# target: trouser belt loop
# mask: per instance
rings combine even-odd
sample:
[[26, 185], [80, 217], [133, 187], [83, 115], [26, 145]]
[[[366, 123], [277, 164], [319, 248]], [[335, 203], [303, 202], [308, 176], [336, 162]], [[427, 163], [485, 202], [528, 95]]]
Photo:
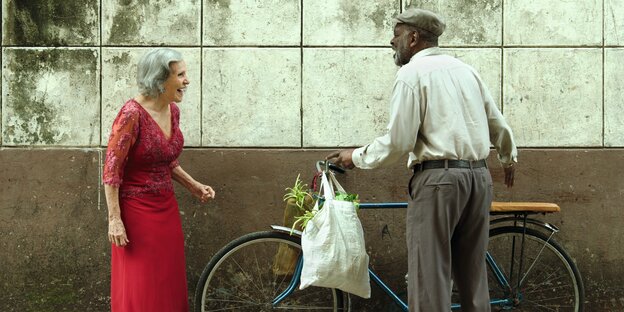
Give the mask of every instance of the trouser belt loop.
[[484, 158], [483, 162], [484, 161], [485, 168], [488, 169], [489, 169], [488, 166], [487, 162]]
[[473, 167], [473, 161], [469, 161], [468, 164], [469, 162], [469, 166], [472, 171]]
[[444, 161], [444, 168], [447, 172], [448, 171], [449, 165], [448, 166], [448, 161], [446, 158]]

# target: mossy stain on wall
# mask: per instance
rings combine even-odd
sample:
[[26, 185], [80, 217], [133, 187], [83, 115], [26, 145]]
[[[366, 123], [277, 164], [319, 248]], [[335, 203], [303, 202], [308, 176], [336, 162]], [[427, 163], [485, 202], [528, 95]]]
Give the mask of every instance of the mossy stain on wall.
[[124, 0], [119, 3], [121, 6], [117, 11], [113, 19], [109, 39], [110, 44], [118, 44], [135, 41], [138, 37], [138, 32], [140, 28], [140, 15], [136, 13], [138, 8], [135, 0]]
[[6, 0], [8, 3], [5, 24], [5, 34], [4, 43], [10, 45], [56, 46], [93, 43], [98, 39], [93, 37], [98, 28], [99, 0], [73, 0], [69, 1], [47, 0]]
[[351, 1], [347, 0], [340, 1], [340, 9], [342, 14], [339, 18], [344, 20], [351, 29], [356, 29], [361, 27], [360, 22], [360, 18], [361, 14], [360, 9], [360, 5]]
[[118, 66], [128, 66], [131, 60], [130, 55], [131, 54], [127, 51], [125, 51], [120, 54], [121, 55], [116, 55], [112, 57], [110, 61], [113, 65]]
[[[159, 11], [166, 10], [176, 4], [173, 0], [162, 0], [158, 1], [148, 0], [119, 0], [118, 4], [114, 17], [113, 15], [112, 23], [108, 40], [109, 44], [129, 44], [141, 42], [141, 27], [149, 27], [149, 24], [163, 23], [155, 19]], [[178, 22], [173, 28], [178, 31], [186, 31], [194, 26], [189, 20], [188, 22]], [[186, 5], [195, 5], [196, 0], [188, 1]], [[144, 15], [139, 13], [144, 11]]]
[[210, 26], [210, 30], [207, 34], [210, 40], [212, 40], [214, 44], [223, 44], [228, 42], [230, 31], [228, 28], [230, 18], [232, 14], [231, 7], [231, 0], [208, 0], [206, 4], [208, 9], [210, 10], [208, 22]]
[[[7, 103], [7, 116], [13, 121], [5, 125], [5, 140], [15, 144], [57, 144], [63, 135], [59, 129], [59, 113], [54, 103], [58, 103], [58, 99], [49, 98], [46, 92], [42, 94], [35, 92], [39, 79], [47, 74], [53, 77], [56, 73], [67, 72], [74, 74], [85, 73], [94, 77], [88, 81], [94, 81], [97, 74], [96, 56], [92, 50], [85, 50], [47, 49], [43, 50], [10, 50], [9, 61], [5, 66], [12, 75], [6, 92], [9, 96]], [[78, 87], [73, 85], [67, 80], [67, 88]]]

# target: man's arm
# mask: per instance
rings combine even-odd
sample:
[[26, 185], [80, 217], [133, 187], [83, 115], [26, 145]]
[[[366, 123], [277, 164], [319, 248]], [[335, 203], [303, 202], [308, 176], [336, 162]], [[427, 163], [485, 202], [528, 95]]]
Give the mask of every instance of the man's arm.
[[335, 152], [327, 156], [327, 159], [335, 158], [336, 163], [347, 168], [357, 167], [363, 169], [371, 169], [387, 165], [397, 161], [408, 152], [412, 151], [415, 145], [419, 128], [421, 123], [420, 116], [420, 102], [418, 98], [419, 93], [402, 81], [397, 80], [393, 89], [390, 118], [386, 134], [377, 138], [371, 143], [363, 147], [355, 149], [349, 149]]

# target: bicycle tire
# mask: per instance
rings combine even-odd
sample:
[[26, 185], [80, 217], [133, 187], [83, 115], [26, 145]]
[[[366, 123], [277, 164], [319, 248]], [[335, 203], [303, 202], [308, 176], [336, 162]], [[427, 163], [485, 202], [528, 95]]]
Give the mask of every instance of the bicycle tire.
[[280, 244], [286, 244], [301, 252], [299, 237], [273, 231], [264, 231], [246, 234], [232, 241], [215, 254], [206, 266], [200, 277], [195, 294], [195, 312], [224, 311], [271, 311], [275, 308], [280, 310], [289, 311], [305, 310], [310, 311], [344, 311], [349, 308], [344, 306], [344, 293], [337, 289], [311, 287], [301, 290], [297, 289], [276, 307], [272, 307], [272, 300], [284, 290], [288, 285], [292, 276], [275, 274], [272, 268], [275, 255]]
[[[488, 280], [491, 299], [506, 297], [512, 299], [514, 303], [501, 306], [502, 310], [525, 311], [568, 311], [583, 312], [584, 287], [580, 273], [574, 262], [560, 244], [542, 232], [529, 228], [514, 226], [505, 226], [491, 229], [489, 235], [489, 252], [504, 275], [508, 279], [511, 286], [511, 291], [503, 289], [495, 277], [491, 266], [488, 275]], [[511, 266], [515, 271], [519, 266], [519, 259], [523, 233], [525, 233], [525, 244], [523, 266], [523, 272], [511, 272]], [[511, 255], [515, 247], [515, 254], [512, 262]], [[518, 275], [522, 284], [518, 288]], [[498, 310], [493, 306], [492, 311]]]

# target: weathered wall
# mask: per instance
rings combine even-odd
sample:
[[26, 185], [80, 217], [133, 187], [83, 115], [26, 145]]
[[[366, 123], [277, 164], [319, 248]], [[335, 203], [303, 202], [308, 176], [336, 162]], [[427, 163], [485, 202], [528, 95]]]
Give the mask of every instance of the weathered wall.
[[[586, 282], [588, 311], [624, 311], [624, 250], [619, 243], [622, 233], [624, 189], [620, 164], [624, 158], [622, 80], [624, 76], [624, 4], [614, 0], [564, 1], [466, 0], [384, 0], [355, 2], [347, 0], [195, 0], [179, 2], [160, 0], [2, 0], [0, 163], [0, 311], [107, 311], [109, 250], [106, 238], [106, 208], [100, 184], [100, 167], [112, 120], [124, 101], [136, 93], [134, 78], [136, 60], [152, 46], [174, 46], [182, 52], [188, 65], [191, 86], [181, 106], [186, 148], [181, 160], [186, 170], [216, 188], [218, 199], [202, 207], [182, 190], [178, 189], [186, 238], [189, 285], [191, 292], [205, 262], [223, 244], [238, 235], [280, 221], [282, 189], [292, 184], [298, 172], [309, 180], [313, 162], [335, 147], [363, 145], [384, 130], [395, 69], [389, 45], [392, 31], [391, 18], [408, 4], [435, 10], [447, 18], [448, 27], [440, 42], [445, 50], [474, 66], [481, 74], [514, 130], [521, 149], [517, 185], [511, 192], [496, 182], [496, 200], [551, 201], [562, 205], [562, 214], [545, 218], [563, 228], [559, 239], [578, 263]], [[362, 217], [371, 248], [372, 259], [380, 273], [400, 281], [404, 273], [403, 211], [363, 211]], [[355, 171], [345, 177], [345, 186], [370, 200], [402, 200], [408, 173], [401, 163], [392, 168], [375, 172]], [[380, 297], [355, 303], [362, 309], [377, 311], [388, 302]], [[492, 155], [493, 174], [498, 182], [503, 179]], [[386, 224], [391, 235], [380, 234]]]

